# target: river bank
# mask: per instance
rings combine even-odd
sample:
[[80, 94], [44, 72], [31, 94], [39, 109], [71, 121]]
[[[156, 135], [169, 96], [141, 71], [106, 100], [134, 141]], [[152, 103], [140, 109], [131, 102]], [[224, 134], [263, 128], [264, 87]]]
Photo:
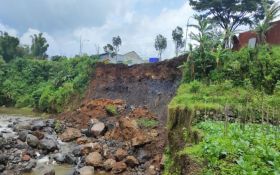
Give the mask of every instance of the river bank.
[[71, 112], [65, 113], [51, 119], [35, 113], [25, 113], [25, 115], [13, 114], [12, 109], [6, 114], [0, 114], [0, 172], [4, 175], [48, 175], [61, 174], [65, 175], [88, 174], [134, 174], [141, 175], [148, 174], [155, 175], [161, 172], [161, 164], [164, 145], [161, 133], [164, 133], [159, 125], [155, 115], [149, 112], [146, 108], [127, 105], [123, 100], [96, 99], [83, 104], [77, 109]]

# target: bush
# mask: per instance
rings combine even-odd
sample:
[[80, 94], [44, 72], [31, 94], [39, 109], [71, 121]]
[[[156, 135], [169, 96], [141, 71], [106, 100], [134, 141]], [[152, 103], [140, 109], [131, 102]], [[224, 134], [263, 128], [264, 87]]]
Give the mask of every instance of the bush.
[[82, 93], [87, 86], [91, 74], [94, 69], [94, 66], [96, 62], [96, 58], [84, 57], [77, 57], [70, 59], [65, 59], [65, 58], [54, 61], [40, 60], [36, 60], [24, 58], [18, 58], [13, 60], [8, 63], [0, 63], [0, 105], [12, 105], [18, 107], [32, 107], [43, 112], [62, 112], [66, 104], [70, 103], [71, 96]]
[[110, 115], [113, 116], [119, 115], [118, 114], [117, 108], [113, 105], [109, 105], [105, 107], [106, 112]]

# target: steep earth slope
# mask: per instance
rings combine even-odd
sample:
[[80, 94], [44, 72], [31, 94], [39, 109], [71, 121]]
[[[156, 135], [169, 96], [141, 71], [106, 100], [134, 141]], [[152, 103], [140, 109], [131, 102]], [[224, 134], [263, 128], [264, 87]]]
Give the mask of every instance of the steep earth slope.
[[160, 121], [164, 123], [166, 120], [167, 114], [167, 110], [166, 106], [170, 101], [174, 95], [181, 79], [182, 75], [181, 71], [178, 67], [186, 60], [186, 56], [182, 56], [177, 58], [153, 64], [143, 64], [131, 66], [108, 64], [98, 64], [89, 87], [86, 93], [85, 101], [98, 98], [121, 99], [127, 102], [127, 104], [138, 106], [145, 106], [152, 112], [158, 115]]

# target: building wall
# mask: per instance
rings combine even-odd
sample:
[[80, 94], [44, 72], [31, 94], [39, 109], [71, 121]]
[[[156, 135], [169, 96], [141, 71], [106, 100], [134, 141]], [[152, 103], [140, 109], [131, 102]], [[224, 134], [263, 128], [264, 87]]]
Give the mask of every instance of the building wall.
[[[280, 21], [277, 21], [271, 24], [274, 26], [269, 30], [267, 34], [267, 38], [266, 39], [268, 44], [276, 45], [280, 45]], [[249, 39], [254, 38], [256, 38], [256, 34], [255, 33], [251, 31], [246, 31], [248, 32], [240, 33], [239, 36], [239, 43], [240, 47], [244, 47], [244, 46], [248, 45], [248, 43]]]

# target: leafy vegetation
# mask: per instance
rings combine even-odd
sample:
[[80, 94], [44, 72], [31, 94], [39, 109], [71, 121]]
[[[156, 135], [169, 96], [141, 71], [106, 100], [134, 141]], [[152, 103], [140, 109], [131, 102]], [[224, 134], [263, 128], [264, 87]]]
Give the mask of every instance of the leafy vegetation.
[[96, 60], [89, 57], [76, 57], [78, 58], [66, 59], [62, 59], [58, 61], [36, 60], [24, 58], [18, 58], [6, 63], [1, 64], [0, 73], [0, 105], [7, 105], [19, 107], [31, 107], [44, 112], [62, 112], [65, 105], [69, 103], [72, 97], [76, 94], [81, 94], [87, 85], [89, 80], [89, 76], [91, 73]]
[[[166, 165], [165, 174], [171, 174], [175, 166], [179, 173], [185, 168], [175, 161], [181, 156], [192, 155], [204, 168], [202, 174], [280, 174], [280, 168], [279, 135], [278, 137], [280, 116], [279, 108], [280, 100], [280, 47], [268, 45], [266, 41], [267, 31], [273, 26], [271, 23], [279, 13], [280, 9], [278, 4], [271, 5], [271, 1], [253, 1], [259, 7], [244, 6], [252, 1], [234, 1], [222, 3], [217, 1], [200, 1], [189, 1], [195, 9], [210, 16], [211, 20], [203, 15], [195, 16], [197, 24], [188, 26], [196, 28], [198, 32], [191, 33], [190, 37], [197, 45], [190, 45], [187, 62], [182, 65], [183, 75], [182, 83], [173, 99], [169, 105], [169, 114], [168, 125], [169, 133], [170, 151], [166, 153]], [[236, 40], [236, 36], [231, 35], [240, 24], [247, 24], [261, 19], [265, 19], [254, 29], [258, 38], [256, 48], [247, 47], [230, 49], [231, 45], [230, 39]], [[213, 28], [210, 24], [213, 20], [221, 25], [223, 32]], [[247, 12], [251, 8], [255, 8], [255, 14]], [[260, 15], [259, 17], [253, 18], [249, 15]], [[234, 17], [242, 14], [241, 18]], [[183, 143], [187, 144], [182, 148]]]
[[118, 115], [117, 107], [113, 105], [108, 105], [104, 107], [106, 108], [105, 109], [108, 114], [112, 116], [114, 116]]
[[153, 128], [157, 126], [158, 126], [158, 121], [153, 119], [143, 118], [141, 118], [137, 120], [137, 123], [139, 127], [146, 128]]
[[229, 175], [238, 174], [242, 175], [253, 174], [258, 174], [267, 175], [280, 173], [280, 137], [278, 136], [279, 128], [268, 124], [264, 129], [262, 125], [254, 124], [248, 124], [243, 130], [238, 123], [233, 123], [228, 126], [228, 134], [224, 136], [224, 126], [223, 122], [215, 122], [207, 121], [198, 124], [196, 127], [204, 131], [205, 135], [204, 140], [197, 145], [191, 147], [187, 146], [181, 153], [191, 155], [199, 161], [207, 161], [207, 166], [203, 169], [203, 174], [221, 174]]
[[[251, 25], [251, 26], [255, 23], [257, 23], [264, 18], [264, 11], [263, 0], [245, 0], [247, 1], [239, 0], [234, 0], [236, 1], [228, 0], [219, 1], [215, 0], [190, 0], [190, 4], [193, 8], [199, 12], [203, 14], [201, 15], [207, 17], [213, 22], [214, 22], [220, 26], [220, 28], [224, 30], [223, 44], [223, 48], [230, 48], [230, 42], [232, 33], [236, 31], [239, 26], [244, 25]], [[266, 0], [268, 5], [272, 4], [275, 1]]]

